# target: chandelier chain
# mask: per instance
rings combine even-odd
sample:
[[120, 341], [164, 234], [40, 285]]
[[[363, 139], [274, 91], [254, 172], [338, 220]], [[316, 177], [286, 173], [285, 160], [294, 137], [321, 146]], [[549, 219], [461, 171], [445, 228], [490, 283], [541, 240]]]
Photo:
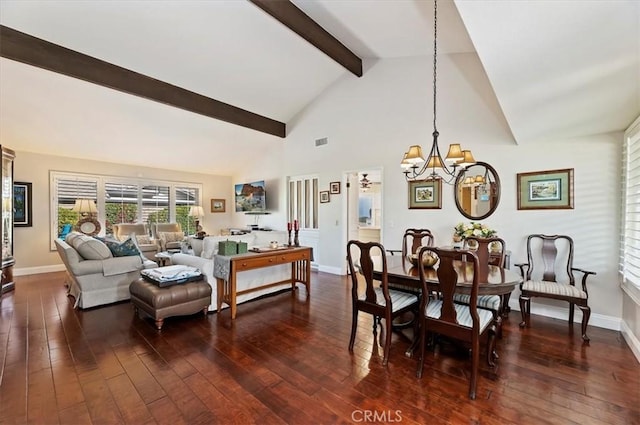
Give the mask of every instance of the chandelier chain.
[[436, 124], [436, 97], [437, 65], [437, 0], [434, 0], [434, 38], [433, 69], [433, 128], [435, 133], [437, 131]]

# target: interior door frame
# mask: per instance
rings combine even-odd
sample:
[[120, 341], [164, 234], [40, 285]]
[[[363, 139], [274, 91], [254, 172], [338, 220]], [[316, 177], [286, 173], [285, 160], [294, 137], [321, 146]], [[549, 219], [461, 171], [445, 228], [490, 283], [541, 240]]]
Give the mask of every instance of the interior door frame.
[[[349, 239], [349, 212], [358, 209], [358, 205], [351, 205], [350, 196], [352, 190], [358, 190], [358, 173], [375, 171], [379, 172], [380, 176], [380, 240], [384, 245], [384, 227], [382, 224], [384, 221], [384, 166], [372, 166], [370, 167], [361, 167], [357, 169], [343, 171], [342, 181], [344, 182], [345, 192], [345, 201], [342, 208], [342, 223], [345, 223], [342, 227], [342, 250], [345, 261], [341, 264], [341, 275], [348, 275], [348, 268], [346, 260], [346, 246]], [[349, 180], [355, 174], [355, 179]]]

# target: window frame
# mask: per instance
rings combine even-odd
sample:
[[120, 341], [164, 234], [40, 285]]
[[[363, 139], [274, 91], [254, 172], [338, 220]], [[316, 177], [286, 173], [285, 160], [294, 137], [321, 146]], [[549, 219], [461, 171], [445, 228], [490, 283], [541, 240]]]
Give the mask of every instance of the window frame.
[[131, 178], [108, 175], [51, 170], [49, 174], [50, 192], [50, 214], [49, 218], [50, 228], [50, 248], [52, 251], [56, 249], [54, 241], [58, 236], [58, 200], [57, 183], [59, 179], [70, 180], [74, 179], [88, 181], [94, 180], [97, 184], [97, 207], [98, 211], [97, 218], [101, 226], [100, 236], [106, 235], [106, 212], [105, 208], [106, 200], [106, 183], [137, 185], [138, 189], [138, 205], [136, 222], [142, 222], [143, 206], [142, 191], [145, 186], [169, 186], [169, 222], [176, 222], [176, 199], [175, 192], [177, 188], [191, 188], [197, 191], [196, 205], [202, 205], [203, 184], [201, 183], [153, 179]]
[[640, 118], [639, 116], [625, 132], [622, 147], [622, 172], [621, 181], [622, 185], [621, 212], [620, 255], [619, 273], [622, 288], [640, 305]]

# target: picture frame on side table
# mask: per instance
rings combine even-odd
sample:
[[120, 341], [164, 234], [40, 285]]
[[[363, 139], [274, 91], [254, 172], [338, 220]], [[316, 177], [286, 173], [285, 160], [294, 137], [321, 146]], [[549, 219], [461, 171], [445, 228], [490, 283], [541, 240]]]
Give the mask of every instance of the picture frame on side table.
[[330, 194], [340, 194], [340, 190], [341, 190], [339, 181], [335, 182], [330, 182], [329, 186], [330, 190]]
[[14, 220], [13, 225], [16, 227], [32, 227], [32, 183], [22, 182], [14, 182], [13, 193]]
[[326, 203], [330, 202], [330, 192], [328, 191], [320, 191], [319, 193], [320, 203]]
[[442, 209], [442, 183], [441, 179], [431, 179], [427, 180], [408, 181], [409, 199], [408, 209]]
[[574, 168], [543, 171], [527, 172], [517, 174], [517, 210], [523, 210], [546, 209], [574, 209]]
[[226, 210], [226, 200], [224, 199], [211, 199], [211, 213], [224, 213]]

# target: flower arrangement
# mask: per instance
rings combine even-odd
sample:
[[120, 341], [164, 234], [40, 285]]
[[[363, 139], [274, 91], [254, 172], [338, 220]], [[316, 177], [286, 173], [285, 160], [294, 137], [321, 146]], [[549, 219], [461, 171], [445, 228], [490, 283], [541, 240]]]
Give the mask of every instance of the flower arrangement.
[[458, 242], [466, 239], [466, 238], [471, 236], [487, 238], [497, 235], [497, 231], [490, 228], [483, 224], [478, 223], [474, 222], [470, 222], [469, 224], [462, 223], [458, 223], [454, 228], [454, 236], [453, 234], [454, 241]]

